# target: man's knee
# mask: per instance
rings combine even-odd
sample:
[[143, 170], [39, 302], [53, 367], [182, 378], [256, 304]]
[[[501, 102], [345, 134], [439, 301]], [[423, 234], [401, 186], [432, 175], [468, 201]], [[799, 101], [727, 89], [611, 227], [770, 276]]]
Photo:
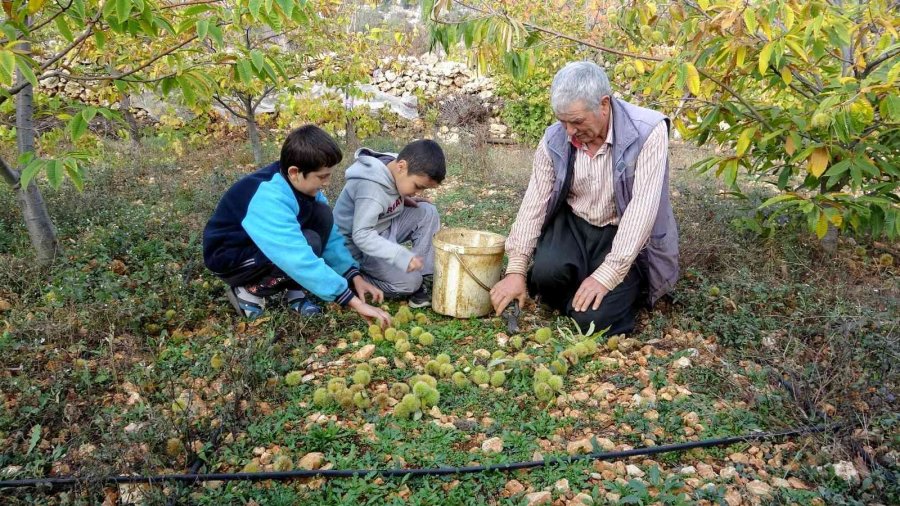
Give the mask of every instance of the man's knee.
[[421, 225], [430, 230], [437, 231], [440, 227], [440, 218], [436, 205], [426, 202], [418, 202], [418, 208], [414, 208], [417, 216], [416, 217]]
[[530, 274], [531, 284], [539, 291], [550, 289], [551, 290], [555, 289], [561, 282], [565, 282], [567, 277], [565, 270], [566, 266], [557, 262], [552, 261], [547, 255], [540, 255], [535, 257], [534, 263]]

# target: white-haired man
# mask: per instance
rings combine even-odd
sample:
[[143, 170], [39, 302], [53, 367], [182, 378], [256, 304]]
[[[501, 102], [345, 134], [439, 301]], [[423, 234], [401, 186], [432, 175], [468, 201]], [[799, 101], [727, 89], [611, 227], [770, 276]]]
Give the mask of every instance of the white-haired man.
[[570, 62], [555, 75], [551, 88], [551, 105], [558, 120], [546, 130], [535, 155], [532, 177], [505, 246], [509, 260], [505, 276], [491, 290], [491, 302], [499, 315], [514, 299], [523, 304], [527, 291], [575, 320], [584, 332], [594, 323], [596, 330], [609, 329], [609, 335], [632, 332], [639, 301], [651, 305], [671, 290], [678, 277], [678, 233], [669, 197], [668, 180], [668, 118], [658, 112], [636, 106], [613, 97], [608, 77], [602, 68], [590, 61]]

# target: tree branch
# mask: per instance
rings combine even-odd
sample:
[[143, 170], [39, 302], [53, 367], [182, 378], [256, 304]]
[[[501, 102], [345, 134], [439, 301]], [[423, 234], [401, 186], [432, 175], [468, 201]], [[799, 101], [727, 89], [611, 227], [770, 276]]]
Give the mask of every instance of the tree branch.
[[190, 6], [208, 4], [220, 3], [224, 0], [194, 0], [192, 1], [182, 2], [170, 4], [164, 4], [159, 7], [162, 9], [173, 9]]
[[9, 167], [4, 158], [0, 155], [0, 174], [2, 174], [3, 178], [11, 187], [16, 188], [19, 184], [20, 175], [18, 171], [13, 169]]
[[[60, 5], [60, 10], [53, 14], [51, 17], [32, 26], [29, 31], [32, 33], [38, 31], [46, 25], [52, 22], [59, 16], [66, 12], [70, 8], [74, 1], [75, 0], [69, 0], [69, 3], [64, 7]], [[56, 5], [59, 5], [58, 1]]]
[[[604, 52], [632, 58], [658, 62], [666, 61], [664, 58], [637, 54], [617, 50], [570, 36], [552, 29], [546, 28], [532, 23], [522, 22], [522, 25], [540, 32], [551, 35]], [[721, 81], [699, 67], [698, 72], [727, 92], [740, 102], [743, 106], [747, 108], [757, 121], [767, 128], [771, 130], [772, 127], [751, 104], [734, 90]], [[471, 7], [465, 3], [459, 0], [454, 0], [454, 2], [478, 12], [484, 13], [486, 11]], [[493, 14], [498, 17], [501, 17], [509, 22], [511, 18], [504, 14]], [[446, 24], [443, 21], [432, 18], [435, 22]]]
[[[94, 28], [102, 13], [98, 12], [94, 19], [92, 19], [86, 30], [68, 46], [41, 65], [39, 69], [40, 73], [44, 71], [86, 40], [93, 32]], [[4, 95], [0, 97], [0, 104], [4, 103], [8, 97], [12, 96], [18, 93], [28, 85], [28, 81], [24, 81], [8, 89]], [[39, 80], [45, 78], [42, 75]]]
[[244, 115], [237, 112], [230, 106], [217, 94], [212, 96], [212, 98], [232, 114], [237, 117], [246, 121], [249, 121], [248, 117]]
[[255, 111], [261, 103], [269, 94], [275, 90], [275, 86], [267, 86], [266, 88], [260, 96], [258, 100], [255, 104], [251, 104], [251, 108], [255, 114]]
[[890, 51], [885, 52], [885, 53], [868, 63], [864, 70], [863, 69], [862, 78], [867, 76], [885, 61], [890, 59], [900, 54], [900, 46]]

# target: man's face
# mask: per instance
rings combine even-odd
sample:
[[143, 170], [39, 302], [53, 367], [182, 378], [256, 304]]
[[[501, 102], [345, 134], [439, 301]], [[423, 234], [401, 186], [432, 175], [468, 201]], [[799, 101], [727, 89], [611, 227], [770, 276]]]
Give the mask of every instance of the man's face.
[[407, 168], [405, 160], [399, 161], [400, 166], [395, 178], [398, 190], [401, 196], [406, 197], [413, 197], [417, 195], [423, 190], [437, 187], [439, 184], [428, 176], [423, 174], [409, 174]]
[[314, 197], [321, 189], [327, 186], [331, 179], [332, 167], [323, 167], [316, 171], [310, 172], [304, 176], [297, 167], [291, 166], [288, 170], [288, 174], [291, 185], [298, 191], [308, 196]]
[[576, 139], [583, 144], [599, 144], [605, 141], [609, 119], [609, 96], [602, 98], [599, 108], [593, 109], [587, 107], [583, 101], [577, 101], [557, 113], [557, 118], [566, 129], [567, 134], [572, 138]]

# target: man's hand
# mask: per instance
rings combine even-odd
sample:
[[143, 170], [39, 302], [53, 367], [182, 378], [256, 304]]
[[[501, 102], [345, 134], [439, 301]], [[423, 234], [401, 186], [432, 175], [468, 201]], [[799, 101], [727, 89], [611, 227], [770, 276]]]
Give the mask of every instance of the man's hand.
[[382, 303], [384, 299], [383, 291], [367, 281], [361, 274], [353, 278], [353, 283], [355, 292], [360, 299], [364, 302], [366, 302], [366, 295], [370, 293], [373, 303]]
[[411, 272], [421, 270], [424, 266], [424, 261], [421, 257], [415, 256], [411, 259], [406, 272]]
[[374, 320], [378, 322], [379, 326], [383, 329], [391, 325], [391, 318], [389, 314], [381, 309], [367, 304], [358, 297], [353, 297], [348, 305], [369, 323], [370, 323]]
[[512, 273], [507, 275], [501, 280], [494, 285], [490, 292], [491, 303], [498, 317], [506, 307], [514, 300], [518, 300], [520, 308], [524, 303], [526, 295], [526, 281], [524, 275]]
[[606, 287], [589, 275], [581, 284], [573, 299], [572, 305], [574, 310], [580, 312], [587, 311], [589, 307], [594, 310], [598, 309], [604, 297], [609, 291]]

